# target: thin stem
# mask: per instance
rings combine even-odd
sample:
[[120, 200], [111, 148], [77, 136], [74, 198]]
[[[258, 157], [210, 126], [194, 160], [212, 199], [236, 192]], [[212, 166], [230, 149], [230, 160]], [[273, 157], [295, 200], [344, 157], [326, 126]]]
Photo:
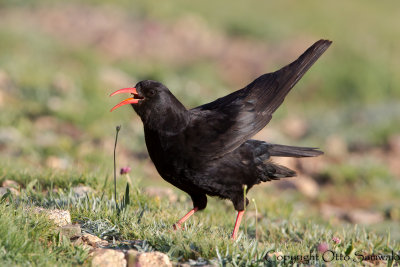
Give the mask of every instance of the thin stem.
[[117, 196], [116, 189], [116, 150], [118, 138], [118, 134], [121, 128], [120, 124], [119, 126], [116, 126], [116, 133], [114, 149], [114, 195], [115, 201], [117, 204], [117, 199], [116, 194]]
[[253, 197], [252, 200], [253, 204], [254, 202], [255, 210], [255, 237], [257, 241], [257, 235], [258, 237], [257, 233], [257, 229], [258, 215], [258, 211], [255, 199]]
[[[246, 202], [247, 188], [248, 188], [247, 185], [244, 185], [243, 188], [244, 204], [244, 212], [246, 211], [246, 207], [247, 201]], [[244, 222], [245, 236], [247, 236], [247, 222], [245, 218]]]

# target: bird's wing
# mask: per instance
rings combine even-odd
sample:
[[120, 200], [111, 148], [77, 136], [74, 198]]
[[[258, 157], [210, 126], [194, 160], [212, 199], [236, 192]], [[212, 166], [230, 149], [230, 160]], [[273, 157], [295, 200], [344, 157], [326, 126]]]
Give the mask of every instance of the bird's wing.
[[302, 54], [297, 60], [290, 64], [275, 72], [262, 75], [244, 88], [212, 102], [190, 110], [191, 118], [191, 122], [186, 132], [186, 140], [189, 140], [187, 144], [197, 156], [205, 156], [209, 158], [217, 158], [222, 156], [227, 153], [231, 152], [267, 125], [271, 119], [274, 112], [282, 103], [287, 94], [306, 72], [325, 51], [330, 45], [332, 41], [324, 40], [319, 40]]

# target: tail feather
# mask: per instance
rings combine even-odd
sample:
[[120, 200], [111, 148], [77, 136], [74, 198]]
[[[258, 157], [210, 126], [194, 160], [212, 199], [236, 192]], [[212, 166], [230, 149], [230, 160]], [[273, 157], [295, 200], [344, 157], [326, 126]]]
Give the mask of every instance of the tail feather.
[[278, 180], [281, 178], [294, 177], [297, 175], [296, 172], [284, 166], [269, 161], [259, 166], [258, 168], [260, 171], [259, 177], [260, 181], [264, 182], [274, 180]]
[[269, 144], [268, 151], [268, 152], [270, 156], [284, 157], [313, 157], [318, 156], [323, 154], [323, 151], [322, 151], [317, 148], [307, 147], [302, 147], [290, 146], [274, 144]]

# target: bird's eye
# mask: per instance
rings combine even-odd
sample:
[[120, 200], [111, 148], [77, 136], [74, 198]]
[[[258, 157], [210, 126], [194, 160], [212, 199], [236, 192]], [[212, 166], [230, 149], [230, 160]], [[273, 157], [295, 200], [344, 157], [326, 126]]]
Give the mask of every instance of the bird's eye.
[[153, 89], [149, 91], [148, 94], [150, 97], [153, 97], [156, 93], [157, 92]]

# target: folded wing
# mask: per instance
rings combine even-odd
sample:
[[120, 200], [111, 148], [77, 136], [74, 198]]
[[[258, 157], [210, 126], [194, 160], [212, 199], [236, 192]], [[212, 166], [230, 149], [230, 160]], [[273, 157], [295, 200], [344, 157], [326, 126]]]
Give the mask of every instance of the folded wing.
[[288, 93], [307, 71], [326, 50], [330, 45], [332, 41], [324, 40], [319, 40], [302, 54], [297, 60], [290, 64], [275, 72], [262, 75], [244, 88], [212, 102], [190, 110], [191, 116], [191, 125], [186, 132], [186, 140], [192, 140], [187, 144], [191, 146], [191, 150], [199, 156], [203, 156], [211, 158], [218, 158], [234, 150], [251, 137], [267, 125], [271, 119], [274, 112], [282, 103]]

